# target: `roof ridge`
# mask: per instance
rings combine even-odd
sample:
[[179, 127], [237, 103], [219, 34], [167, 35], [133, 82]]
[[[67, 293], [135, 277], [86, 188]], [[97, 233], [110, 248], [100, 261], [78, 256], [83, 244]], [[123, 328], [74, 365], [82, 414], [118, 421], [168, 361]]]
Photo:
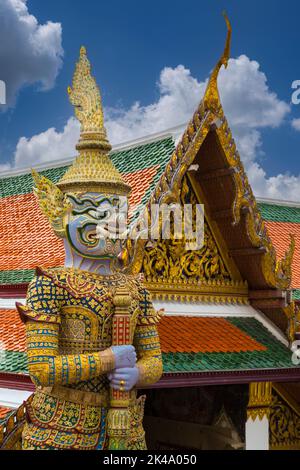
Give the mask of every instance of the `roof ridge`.
[[[170, 138], [174, 139], [179, 131], [183, 128], [183, 124], [166, 130], [160, 133], [154, 133], [147, 136], [123, 142], [123, 143], [112, 146], [111, 154], [121, 151], [124, 151], [133, 149]], [[41, 171], [48, 170], [61, 167], [66, 166], [72, 163], [75, 157], [73, 156], [65, 159], [60, 159], [34, 165], [34, 167], [37, 171]], [[12, 177], [20, 176], [25, 175], [31, 173], [31, 167], [25, 167], [21, 168], [10, 169], [2, 172], [0, 176], [0, 180]]]
[[257, 202], [260, 204], [265, 204], [278, 206], [287, 207], [291, 207], [300, 208], [300, 201], [284, 200], [270, 198], [260, 197], [256, 197]]

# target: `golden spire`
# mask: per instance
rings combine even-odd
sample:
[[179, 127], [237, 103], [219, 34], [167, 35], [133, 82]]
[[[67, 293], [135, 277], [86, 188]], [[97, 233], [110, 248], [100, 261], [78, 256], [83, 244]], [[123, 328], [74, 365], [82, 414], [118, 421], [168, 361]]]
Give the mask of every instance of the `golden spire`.
[[86, 54], [86, 49], [81, 46], [79, 60], [76, 65], [72, 86], [68, 88], [69, 97], [71, 102], [75, 109], [75, 114], [81, 125], [80, 139], [76, 147], [79, 153], [75, 161], [57, 185], [64, 192], [72, 193], [93, 192], [110, 194], [127, 195], [130, 191], [130, 186], [124, 182], [121, 175], [112, 162], [109, 156], [111, 146], [107, 138], [106, 131], [104, 125], [103, 111], [101, 97], [99, 89], [94, 78], [91, 74], [91, 66]]
[[227, 68], [230, 56], [230, 52], [231, 38], [232, 30], [230, 22], [225, 12], [223, 12], [223, 16], [224, 16], [227, 27], [227, 35], [225, 47], [222, 55], [215, 67], [211, 75], [204, 95], [203, 102], [207, 107], [213, 108], [219, 106], [220, 100], [218, 89], [217, 81], [220, 69], [224, 65], [225, 68]]
[[70, 101], [75, 108], [75, 114], [81, 125], [81, 132], [96, 131], [104, 131], [104, 124], [102, 103], [99, 89], [94, 78], [91, 74], [91, 66], [86, 54], [86, 49], [82, 46], [80, 50], [80, 58], [76, 66], [72, 84], [73, 88], [68, 87], [68, 92]]

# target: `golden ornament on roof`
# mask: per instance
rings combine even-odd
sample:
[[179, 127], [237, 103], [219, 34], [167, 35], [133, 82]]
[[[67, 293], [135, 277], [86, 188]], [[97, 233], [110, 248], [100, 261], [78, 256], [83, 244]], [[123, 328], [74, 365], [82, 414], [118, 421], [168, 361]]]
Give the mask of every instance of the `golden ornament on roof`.
[[227, 29], [227, 36], [225, 45], [224, 50], [210, 77], [205, 93], [203, 100], [204, 104], [208, 107], [213, 108], [220, 106], [220, 101], [217, 82], [219, 72], [222, 66], [227, 68], [230, 55], [231, 38], [232, 32], [232, 28], [229, 20], [225, 11], [223, 14], [226, 23]]

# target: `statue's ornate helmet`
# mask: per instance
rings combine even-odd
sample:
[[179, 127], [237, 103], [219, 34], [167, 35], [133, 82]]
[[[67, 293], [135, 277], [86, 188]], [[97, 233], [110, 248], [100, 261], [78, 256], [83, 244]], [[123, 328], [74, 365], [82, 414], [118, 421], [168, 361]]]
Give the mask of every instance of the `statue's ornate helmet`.
[[91, 66], [86, 54], [86, 49], [81, 46], [79, 59], [76, 65], [72, 86], [68, 88], [69, 98], [75, 109], [75, 114], [81, 125], [80, 139], [76, 147], [79, 153], [75, 160], [61, 179], [56, 185], [33, 170], [32, 172], [36, 188], [35, 193], [38, 197], [41, 208], [48, 218], [56, 234], [64, 237], [64, 217], [71, 208], [66, 194], [80, 194], [86, 192], [122, 196], [128, 196], [131, 189], [112, 162], [109, 155], [111, 148], [104, 125], [102, 102], [100, 92], [95, 80], [91, 73]]

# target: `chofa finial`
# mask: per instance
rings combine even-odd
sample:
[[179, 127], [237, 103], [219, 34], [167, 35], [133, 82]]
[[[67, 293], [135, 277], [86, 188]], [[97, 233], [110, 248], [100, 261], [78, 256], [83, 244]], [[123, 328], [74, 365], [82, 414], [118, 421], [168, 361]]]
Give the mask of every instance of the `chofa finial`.
[[215, 67], [210, 77], [204, 96], [203, 100], [204, 104], [210, 107], [217, 107], [220, 101], [217, 83], [219, 72], [222, 66], [227, 68], [230, 55], [231, 38], [232, 32], [232, 28], [229, 20], [225, 11], [224, 10], [223, 14], [227, 27], [227, 36], [225, 46], [223, 53]]

